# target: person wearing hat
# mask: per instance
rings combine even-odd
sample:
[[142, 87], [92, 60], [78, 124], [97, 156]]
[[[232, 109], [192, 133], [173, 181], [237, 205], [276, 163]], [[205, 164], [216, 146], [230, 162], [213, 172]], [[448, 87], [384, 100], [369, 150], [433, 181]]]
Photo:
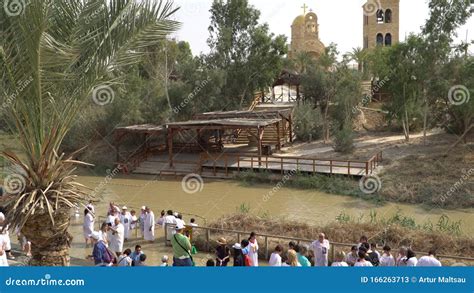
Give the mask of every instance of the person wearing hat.
[[192, 257], [190, 252], [192, 248], [189, 238], [184, 235], [184, 225], [178, 223], [175, 228], [176, 232], [172, 237], [171, 242], [173, 250], [173, 266], [193, 266], [193, 262]]
[[232, 246], [233, 250], [233, 257], [234, 261], [233, 266], [245, 266], [244, 256], [242, 251], [242, 247], [240, 243], [236, 243]]
[[161, 261], [162, 262], [160, 266], [163, 267], [168, 267], [169, 265], [168, 260], [169, 262], [169, 257], [167, 255], [163, 255], [165, 256], [162, 256]]
[[132, 217], [126, 206], [122, 206], [122, 211], [119, 217], [120, 221], [124, 227], [124, 239], [127, 240], [130, 238], [130, 234], [131, 228]]
[[223, 267], [227, 266], [228, 262], [230, 261], [230, 257], [231, 255], [229, 247], [227, 246], [227, 242], [225, 238], [219, 238], [216, 243], [220, 244], [216, 247], [216, 266], [219, 266]]

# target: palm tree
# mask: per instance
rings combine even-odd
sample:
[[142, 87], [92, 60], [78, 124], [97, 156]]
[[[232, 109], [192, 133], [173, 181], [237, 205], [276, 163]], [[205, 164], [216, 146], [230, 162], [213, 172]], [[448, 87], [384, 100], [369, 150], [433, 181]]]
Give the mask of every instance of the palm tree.
[[354, 61], [358, 63], [358, 68], [359, 72], [363, 72], [363, 65], [366, 60], [367, 56], [366, 50], [363, 49], [359, 47], [355, 48], [353, 48], [352, 52], [349, 53], [349, 57]]
[[32, 258], [29, 265], [56, 266], [69, 265], [69, 246], [72, 237], [68, 232], [71, 208], [83, 204], [88, 198], [88, 191], [75, 180], [73, 173], [76, 166], [84, 163], [74, 160], [75, 154], [60, 154], [61, 144], [81, 108], [93, 98], [99, 105], [102, 98], [113, 98], [114, 89], [120, 86], [123, 67], [135, 64], [142, 58], [146, 48], [157, 44], [170, 33], [178, 29], [179, 23], [168, 19], [176, 11], [169, 2], [122, 0], [74, 0], [68, 1], [36, 0], [23, 7], [24, 1], [17, 1], [21, 6], [0, 8], [0, 82], [5, 94], [9, 96], [8, 123], [18, 136], [22, 154], [3, 151], [2, 156], [17, 167], [15, 194], [10, 194], [5, 202], [9, 227], [18, 227], [32, 244]]

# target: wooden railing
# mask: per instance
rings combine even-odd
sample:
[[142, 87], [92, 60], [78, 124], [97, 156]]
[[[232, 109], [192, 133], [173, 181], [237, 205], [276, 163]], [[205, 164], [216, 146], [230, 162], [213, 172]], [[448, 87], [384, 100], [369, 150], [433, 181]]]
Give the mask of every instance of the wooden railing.
[[161, 153], [166, 151], [166, 145], [158, 145], [154, 147], [146, 147], [137, 151], [126, 159], [126, 160], [121, 162], [117, 162], [118, 167], [124, 171], [126, 173], [131, 172], [138, 167], [141, 163], [145, 161], [151, 156], [156, 154]]
[[[217, 239], [223, 235], [233, 234], [236, 236], [235, 241], [240, 244], [242, 236], [247, 237], [251, 233], [247, 231], [232, 230], [228, 229], [206, 227], [202, 226], [198, 226], [196, 227], [192, 227], [194, 235], [194, 239], [197, 239], [196, 232], [200, 230], [204, 231], [205, 243], [207, 251], [212, 251], [214, 247], [211, 246], [213, 237], [212, 232], [219, 234], [213, 238]], [[310, 239], [288, 236], [275, 235], [259, 233], [256, 236], [264, 240], [263, 246], [259, 246], [263, 248], [263, 254], [259, 254], [260, 258], [264, 257], [265, 260], [268, 260], [273, 247], [274, 246], [270, 246], [270, 240], [280, 240], [279, 243], [293, 241], [298, 244], [303, 243], [312, 243], [315, 239]], [[331, 246], [329, 256], [330, 256], [329, 260], [334, 262], [336, 252], [341, 250], [347, 252], [355, 243], [346, 243], [334, 242], [330, 241]], [[438, 259], [448, 259], [458, 261], [474, 262], [474, 258], [448, 255], [437, 255]], [[426, 253], [420, 252], [416, 252], [417, 255], [423, 255]], [[173, 227], [176, 225], [168, 224], [167, 226]], [[397, 251], [397, 249], [392, 249], [393, 251]], [[166, 240], [165, 236], [165, 244], [167, 244]]]
[[[262, 102], [265, 95], [265, 93], [263, 92], [258, 92], [254, 94], [254, 98], [251, 104], [248, 109], [248, 111], [254, 111], [257, 106]], [[243, 130], [241, 129], [236, 129], [231, 137], [231, 142], [234, 143], [240, 135]]]
[[292, 171], [292, 170], [311, 173], [319, 173], [347, 175], [357, 175], [361, 176], [371, 174], [382, 161], [382, 152], [379, 152], [367, 161], [345, 160], [339, 160], [315, 158], [291, 157], [263, 156], [258, 156], [253, 153], [245, 154], [223, 154], [217, 155], [206, 153], [201, 153], [199, 158], [200, 172], [205, 168], [212, 168], [215, 177], [219, 168], [224, 170], [227, 177], [231, 170], [240, 173], [242, 169], [247, 170], [259, 170], [263, 169], [272, 170], [279, 170], [282, 176], [287, 171]]

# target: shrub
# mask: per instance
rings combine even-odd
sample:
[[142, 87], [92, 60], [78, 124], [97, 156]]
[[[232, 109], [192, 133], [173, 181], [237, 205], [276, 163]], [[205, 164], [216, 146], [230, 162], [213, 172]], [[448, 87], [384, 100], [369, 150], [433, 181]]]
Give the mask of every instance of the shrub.
[[322, 138], [323, 130], [323, 121], [322, 116], [319, 110], [315, 109], [308, 105], [301, 105], [295, 108], [294, 132], [299, 140], [304, 141], [316, 140]]
[[349, 153], [353, 151], [354, 147], [354, 141], [353, 132], [350, 126], [345, 126], [340, 130], [336, 131], [334, 139], [335, 143], [335, 147], [334, 147], [336, 152], [345, 153]]

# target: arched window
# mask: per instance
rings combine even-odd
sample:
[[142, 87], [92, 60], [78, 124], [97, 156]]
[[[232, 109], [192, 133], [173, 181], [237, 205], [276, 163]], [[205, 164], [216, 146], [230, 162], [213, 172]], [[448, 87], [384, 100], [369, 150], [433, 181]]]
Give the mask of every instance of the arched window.
[[377, 11], [376, 15], [377, 19], [377, 23], [384, 23], [384, 11], [380, 9], [378, 10]]
[[385, 23], [391, 23], [392, 21], [392, 13], [391, 9], [387, 9], [385, 12]]
[[376, 38], [376, 42], [377, 46], [383, 46], [384, 42], [384, 38], [382, 33], [378, 33]]
[[389, 33], [387, 33], [385, 37], [385, 46], [391, 46], [392, 44], [392, 35]]

